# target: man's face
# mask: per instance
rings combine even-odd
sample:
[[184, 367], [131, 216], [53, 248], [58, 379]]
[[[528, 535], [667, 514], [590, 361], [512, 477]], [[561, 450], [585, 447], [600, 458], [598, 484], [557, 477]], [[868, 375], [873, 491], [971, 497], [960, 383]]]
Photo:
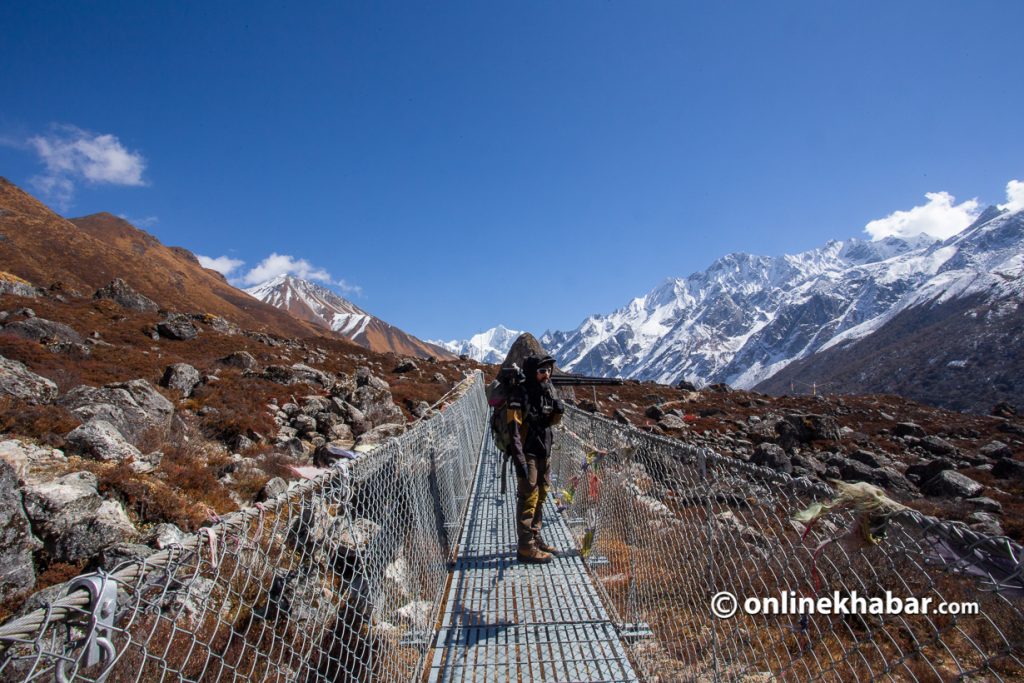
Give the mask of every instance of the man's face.
[[537, 369], [537, 381], [542, 382], [547, 381], [550, 377], [552, 373], [552, 366], [545, 366]]

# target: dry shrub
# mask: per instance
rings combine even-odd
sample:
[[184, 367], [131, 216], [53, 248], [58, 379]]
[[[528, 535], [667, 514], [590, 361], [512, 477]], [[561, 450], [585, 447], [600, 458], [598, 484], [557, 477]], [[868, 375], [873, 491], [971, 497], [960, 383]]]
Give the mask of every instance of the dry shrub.
[[34, 405], [13, 397], [1, 397], [0, 402], [0, 432], [14, 434], [34, 439], [53, 447], [60, 448], [64, 447], [64, 436], [82, 423], [68, 409], [55, 405]]
[[311, 393], [311, 388], [303, 386], [286, 387], [255, 377], [246, 377], [236, 371], [224, 371], [218, 381], [197, 388], [189, 405], [198, 411], [203, 408], [214, 409], [208, 414], [200, 417], [201, 428], [206, 436], [225, 441], [254, 432], [266, 435], [276, 432], [276, 425], [267, 407], [272, 398], [284, 403], [292, 392]]

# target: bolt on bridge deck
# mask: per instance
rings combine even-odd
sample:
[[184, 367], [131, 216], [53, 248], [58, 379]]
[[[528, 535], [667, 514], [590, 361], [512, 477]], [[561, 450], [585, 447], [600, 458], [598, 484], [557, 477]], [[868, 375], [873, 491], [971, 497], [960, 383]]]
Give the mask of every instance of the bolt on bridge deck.
[[437, 639], [429, 680], [433, 681], [638, 681], [612, 620], [606, 611], [569, 530], [549, 497], [545, 504], [544, 538], [560, 551], [554, 561], [546, 565], [524, 565], [516, 560], [516, 534], [513, 520], [515, 503], [515, 476], [508, 474], [508, 493], [500, 494], [500, 456], [489, 440], [485, 446], [461, 538], [442, 623]]

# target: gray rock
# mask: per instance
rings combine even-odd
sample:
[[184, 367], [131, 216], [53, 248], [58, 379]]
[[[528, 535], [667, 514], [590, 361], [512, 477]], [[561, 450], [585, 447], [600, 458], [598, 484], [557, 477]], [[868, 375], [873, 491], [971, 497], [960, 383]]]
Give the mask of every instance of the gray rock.
[[329, 389], [333, 386], [334, 380], [326, 373], [303, 364], [298, 363], [291, 366], [270, 365], [266, 367], [263, 374], [264, 378], [270, 381], [286, 385], [301, 383], [316, 385]]
[[399, 365], [394, 368], [393, 372], [399, 374], [411, 372], [419, 370], [418, 365], [411, 359], [404, 359]]
[[181, 341], [186, 341], [194, 338], [199, 334], [199, 330], [193, 323], [189, 316], [178, 313], [171, 313], [164, 320], [159, 322], [156, 327], [158, 333], [163, 337]]
[[84, 344], [84, 339], [77, 331], [65, 324], [35, 317], [24, 320], [18, 321], [4, 325], [4, 332], [29, 340], [38, 342], [47, 345], [79, 346]]
[[932, 454], [940, 456], [950, 455], [956, 453], [956, 448], [951, 443], [933, 435], [921, 438], [919, 445]]
[[417, 418], [423, 418], [429, 415], [431, 411], [430, 404], [425, 401], [418, 401], [411, 409], [411, 413]]
[[918, 438], [922, 438], [926, 436], [926, 431], [918, 425], [912, 422], [902, 422], [896, 424], [893, 431], [896, 436], [904, 437], [909, 436]]
[[292, 402], [288, 402], [281, 406], [281, 411], [289, 418], [293, 418], [301, 413], [301, 409], [296, 403]]
[[30, 371], [23, 363], [0, 356], [0, 393], [16, 397], [30, 403], [50, 403], [57, 397], [58, 391], [56, 384], [50, 380]]
[[292, 419], [292, 425], [297, 431], [299, 435], [308, 435], [317, 432], [317, 423], [315, 419], [305, 414], [301, 414]]
[[921, 486], [922, 492], [931, 495], [946, 497], [953, 497], [972, 498], [980, 494], [984, 487], [979, 483], [960, 473], [953, 470], [944, 470]]
[[872, 452], [860, 449], [850, 455], [850, 459], [860, 462], [872, 468], [876, 468], [891, 465], [892, 461], [888, 458]]
[[328, 412], [330, 402], [325, 398], [318, 396], [307, 396], [302, 399], [301, 412], [310, 416], [314, 416], [318, 413]]
[[70, 390], [59, 402], [67, 407], [78, 417], [84, 421], [94, 418], [101, 418], [113, 424], [129, 442], [136, 444], [149, 429], [164, 432], [170, 427], [174, 412], [174, 405], [145, 380], [139, 379], [127, 382], [108, 384], [101, 388], [82, 385]]
[[826, 471], [826, 465], [814, 457], [803, 454], [796, 454], [791, 457], [791, 462], [794, 468], [799, 467], [804, 469], [807, 473], [816, 475], [820, 477], [824, 476]]
[[1004, 531], [998, 518], [989, 512], [980, 511], [972, 513], [968, 517], [968, 524], [970, 528], [981, 533], [992, 536], [1004, 536]]
[[330, 443], [337, 443], [341, 448], [350, 449], [355, 445], [355, 436], [350, 426], [343, 422], [339, 422], [331, 426], [328, 436]]
[[965, 502], [973, 506], [980, 511], [995, 513], [1000, 513], [1002, 510], [1002, 506], [999, 502], [987, 497], [968, 498]]
[[837, 440], [841, 437], [837, 421], [829, 416], [810, 414], [802, 414], [800, 415], [787, 415], [780, 421], [775, 424], [776, 438], [777, 443], [787, 450], [797, 445], [822, 440]]
[[355, 381], [357, 388], [366, 386], [370, 386], [382, 390], [390, 391], [390, 385], [384, 380], [372, 374], [368, 367], [364, 366], [358, 368], [355, 374]]
[[178, 544], [185, 538], [185, 534], [180, 528], [173, 524], [169, 523], [162, 523], [156, 525], [152, 531], [148, 541], [158, 549], [164, 549], [174, 544]]
[[438, 372], [433, 375], [432, 380], [434, 383], [441, 384], [446, 384], [447, 380], [444, 375]]
[[134, 290], [122, 279], [116, 277], [112, 282], [96, 291], [93, 296], [94, 299], [106, 299], [111, 300], [128, 309], [140, 312], [156, 312], [159, 307], [155, 302]]
[[906, 477], [890, 466], [884, 466], [873, 470], [873, 483], [889, 491], [909, 495], [916, 494], [916, 488]]
[[683, 430], [687, 428], [687, 426], [684, 420], [678, 416], [673, 414], [666, 414], [658, 423], [658, 427], [664, 430]]
[[665, 414], [659, 405], [653, 404], [646, 407], [644, 412], [645, 416], [651, 419], [656, 420], [660, 420]]
[[97, 491], [97, 478], [87, 471], [69, 474], [49, 482], [26, 486], [24, 490], [25, 510], [30, 521], [52, 558], [59, 562], [74, 562], [91, 558], [104, 548], [115, 543], [135, 540], [137, 532], [119, 503], [102, 500]]
[[230, 354], [221, 360], [221, 363], [230, 367], [234, 367], [247, 370], [253, 370], [258, 364], [254, 356], [250, 353], [246, 351], [239, 351]]
[[265, 484], [261, 490], [258, 497], [261, 501], [275, 498], [288, 491], [288, 483], [283, 479], [279, 477], [274, 477]]
[[363, 412], [358, 408], [350, 404], [345, 403], [345, 413], [344, 417], [351, 428], [352, 433], [357, 437], [371, 429], [372, 425]]
[[846, 460], [840, 467], [840, 474], [843, 481], [852, 482], [872, 482], [875, 478], [875, 473], [874, 469], [865, 464], [855, 460]]
[[363, 413], [366, 420], [374, 427], [384, 424], [404, 422], [404, 416], [400, 408], [394, 404], [391, 391], [372, 384], [366, 384], [361, 386], [352, 394], [350, 402]]
[[356, 442], [356, 446], [375, 446], [380, 444], [388, 439], [404, 433], [406, 427], [402, 424], [382, 424], [360, 435]]
[[750, 462], [754, 464], [768, 467], [776, 471], [786, 473], [792, 473], [792, 462], [782, 447], [771, 443], [761, 443], [756, 446]]
[[0, 295], [5, 294], [9, 294], [22, 297], [37, 298], [39, 291], [30, 283], [19, 278], [15, 278], [6, 273], [0, 274]]
[[81, 425], [66, 435], [66, 440], [70, 449], [86, 457], [99, 460], [120, 462], [126, 459], [142, 459], [142, 454], [138, 449], [126, 441], [121, 433], [110, 423], [105, 420], [94, 418]]
[[993, 441], [978, 449], [979, 454], [987, 458], [998, 460], [1005, 458], [1011, 458], [1013, 454], [1012, 449], [1006, 444], [1000, 441]]
[[183, 398], [188, 398], [196, 387], [201, 383], [202, 379], [201, 375], [197, 369], [190, 365], [185, 363], [176, 363], [166, 367], [160, 385], [174, 390]]
[[67, 462], [63, 452], [57, 449], [39, 446], [14, 439], [0, 441], [0, 459], [12, 467], [19, 479], [23, 480], [30, 476], [29, 472], [34, 468], [45, 467]]
[[30, 524], [22, 506], [22, 497], [17, 488], [18, 480], [14, 468], [5, 461], [0, 460], [0, 547], [4, 548], [0, 556], [0, 600], [6, 601], [33, 588], [36, 580], [32, 552], [43, 545], [32, 535]]
[[937, 458], [933, 460], [920, 462], [907, 467], [905, 474], [909, 477], [915, 477], [921, 483], [927, 482], [944, 470], [950, 470], [954, 469], [954, 464], [949, 460], [942, 458]]
[[1019, 481], [1024, 481], [1024, 462], [1019, 461], [1011, 458], [1005, 458], [998, 461], [992, 469], [993, 476], [1002, 479], [1013, 479]]

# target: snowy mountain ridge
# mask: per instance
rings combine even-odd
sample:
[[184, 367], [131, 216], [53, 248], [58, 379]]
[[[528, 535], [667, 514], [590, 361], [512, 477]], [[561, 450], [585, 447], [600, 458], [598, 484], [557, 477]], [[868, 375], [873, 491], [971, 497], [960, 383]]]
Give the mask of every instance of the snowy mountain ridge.
[[590, 316], [573, 332], [548, 332], [540, 340], [566, 370], [584, 374], [629, 377], [671, 383], [685, 380], [700, 384], [724, 382], [743, 388], [753, 387], [793, 362], [822, 350], [868, 336], [905, 309], [951, 298], [978, 295], [995, 299], [1021, 296], [1024, 262], [1024, 212], [1004, 213], [991, 207], [964, 231], [943, 241], [926, 238], [834, 241], [800, 254], [769, 257], [735, 253], [720, 258], [707, 269], [684, 278], [670, 278], [651, 291], [610, 314]]
[[504, 361], [506, 355], [513, 342], [523, 332], [509, 329], [501, 325], [472, 336], [467, 340], [438, 341], [428, 340], [428, 342], [439, 346], [456, 355], [465, 355], [482, 363], [499, 364]]

